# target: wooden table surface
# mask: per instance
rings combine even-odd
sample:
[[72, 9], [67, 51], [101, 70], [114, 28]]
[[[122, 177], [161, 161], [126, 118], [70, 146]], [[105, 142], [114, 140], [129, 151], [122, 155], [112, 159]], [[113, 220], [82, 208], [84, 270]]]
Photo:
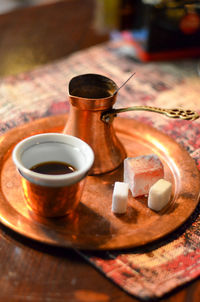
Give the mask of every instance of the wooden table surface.
[[[138, 299], [128, 295], [105, 277], [87, 262], [76, 252], [70, 249], [61, 249], [43, 245], [25, 238], [17, 234], [1, 225], [0, 230], [1, 241], [0, 242], [0, 301], [5, 302], [28, 301], [39, 302], [43, 301], [52, 302], [68, 301], [73, 302], [128, 302], [139, 301]], [[0, 34], [1, 38], [0, 49], [0, 75], [3, 76], [23, 71], [66, 55], [73, 50], [81, 49], [93, 44], [103, 42], [108, 35], [96, 33], [91, 25], [91, 15], [94, 9], [92, 5], [93, 1], [87, 0], [83, 1], [79, 0], [58, 1], [60, 2], [51, 5], [24, 9], [6, 14], [0, 16]], [[200, 281], [196, 280], [172, 292], [159, 301], [178, 302], [196, 302], [200, 301]], [[87, 35], [82, 40], [83, 30], [82, 25], [88, 21], [87, 28]], [[68, 14], [73, 11], [77, 14]], [[51, 23], [46, 21], [51, 19]]]
[[[114, 284], [108, 280], [99, 272], [74, 251], [70, 249], [64, 249], [47, 246], [34, 242], [28, 239], [24, 238], [1, 226], [1, 233], [0, 254], [1, 262], [0, 271], [1, 275], [0, 282], [0, 301], [4, 302], [10, 301], [14, 302], [19, 301], [31, 301], [38, 302], [43, 301], [58, 302], [62, 301], [79, 302], [126, 302], [141, 301], [128, 295]], [[165, 302], [196, 302], [200, 301], [200, 281], [194, 281], [189, 284], [172, 292], [159, 301]]]

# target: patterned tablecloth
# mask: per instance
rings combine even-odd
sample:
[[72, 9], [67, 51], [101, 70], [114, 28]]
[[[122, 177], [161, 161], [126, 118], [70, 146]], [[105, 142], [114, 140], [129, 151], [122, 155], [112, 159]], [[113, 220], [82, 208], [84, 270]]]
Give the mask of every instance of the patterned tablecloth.
[[[16, 126], [43, 117], [67, 112], [69, 108], [67, 100], [67, 89], [69, 80], [74, 76], [85, 73], [97, 73], [107, 76], [115, 81], [120, 86], [123, 82], [134, 71], [137, 75], [121, 90], [115, 107], [135, 105], [146, 105], [170, 108], [175, 107], [183, 107], [200, 111], [200, 78], [198, 72], [198, 60], [188, 60], [172, 62], [142, 63], [124, 57], [121, 53], [120, 49], [113, 41], [105, 44], [75, 53], [69, 57], [26, 73], [1, 79], [0, 94], [0, 132], [3, 133]], [[91, 252], [93, 253], [80, 252], [80, 254], [109, 278], [128, 293], [144, 299], [150, 299], [162, 296], [171, 290], [195, 278], [200, 275], [200, 219], [198, 215], [199, 206], [188, 221], [174, 233], [158, 242], [143, 248], [121, 251]], [[158, 114], [146, 112], [135, 112], [133, 113], [123, 113], [124, 116], [136, 119], [144, 123], [148, 124], [169, 135], [185, 148], [195, 160], [200, 170], [200, 119], [194, 122], [178, 120], [173, 120]]]

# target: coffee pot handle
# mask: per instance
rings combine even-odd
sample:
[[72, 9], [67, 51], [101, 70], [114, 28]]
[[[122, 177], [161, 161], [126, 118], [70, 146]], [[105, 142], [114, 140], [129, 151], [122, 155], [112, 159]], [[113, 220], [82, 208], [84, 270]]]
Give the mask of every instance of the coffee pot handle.
[[107, 123], [111, 123], [116, 116], [120, 113], [130, 111], [149, 111], [166, 115], [168, 117], [173, 118], [177, 118], [185, 120], [195, 120], [199, 118], [199, 114], [196, 112], [192, 110], [188, 109], [181, 109], [183, 108], [176, 109], [178, 108], [172, 109], [168, 109], [155, 107], [149, 106], [132, 106], [134, 107], [129, 107], [116, 109], [112, 109], [107, 111], [104, 111], [101, 116], [102, 121], [106, 122]]

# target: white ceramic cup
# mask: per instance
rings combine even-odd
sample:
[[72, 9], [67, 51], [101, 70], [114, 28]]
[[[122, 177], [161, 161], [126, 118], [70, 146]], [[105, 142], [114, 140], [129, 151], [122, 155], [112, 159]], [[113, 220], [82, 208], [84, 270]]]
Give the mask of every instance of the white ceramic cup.
[[[29, 207], [38, 214], [47, 217], [63, 216], [73, 211], [79, 203], [86, 177], [94, 162], [94, 155], [93, 151], [89, 145], [80, 139], [69, 135], [58, 133], [46, 133], [32, 136], [25, 139], [18, 143], [15, 147], [12, 154], [13, 160], [22, 178], [22, 185], [26, 201]], [[33, 166], [46, 162], [56, 162], [63, 162], [74, 167], [75, 171], [69, 174], [51, 175], [38, 173], [31, 170]]]

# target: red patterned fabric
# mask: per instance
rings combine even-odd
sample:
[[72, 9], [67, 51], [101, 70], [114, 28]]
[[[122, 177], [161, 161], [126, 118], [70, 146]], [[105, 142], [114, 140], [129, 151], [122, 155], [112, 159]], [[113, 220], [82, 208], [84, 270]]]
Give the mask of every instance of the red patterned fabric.
[[[85, 73], [98, 73], [110, 77], [120, 86], [132, 72], [136, 72], [135, 77], [121, 90], [115, 107], [119, 107], [135, 105], [146, 105], [163, 107], [167, 108], [180, 107], [188, 108], [200, 111], [200, 78], [198, 72], [198, 60], [187, 60], [174, 62], [144, 63], [137, 62], [123, 56], [120, 47], [111, 42], [106, 44], [94, 47], [74, 54], [67, 58], [23, 74], [1, 79], [0, 94], [0, 129], [1, 133], [19, 125], [41, 117], [67, 112], [69, 108], [67, 100], [67, 88], [69, 80], [74, 76]], [[124, 251], [89, 253], [80, 251], [80, 254], [109, 278], [130, 294], [145, 299], [160, 297], [171, 290], [195, 278], [200, 275], [200, 229], [199, 206], [189, 220], [174, 233], [160, 241], [142, 248], [132, 249]], [[194, 159], [200, 170], [200, 119], [194, 122], [188, 121], [173, 120], [158, 114], [146, 112], [123, 113], [124, 116], [136, 119], [144, 123], [148, 124], [169, 135], [185, 148]]]

